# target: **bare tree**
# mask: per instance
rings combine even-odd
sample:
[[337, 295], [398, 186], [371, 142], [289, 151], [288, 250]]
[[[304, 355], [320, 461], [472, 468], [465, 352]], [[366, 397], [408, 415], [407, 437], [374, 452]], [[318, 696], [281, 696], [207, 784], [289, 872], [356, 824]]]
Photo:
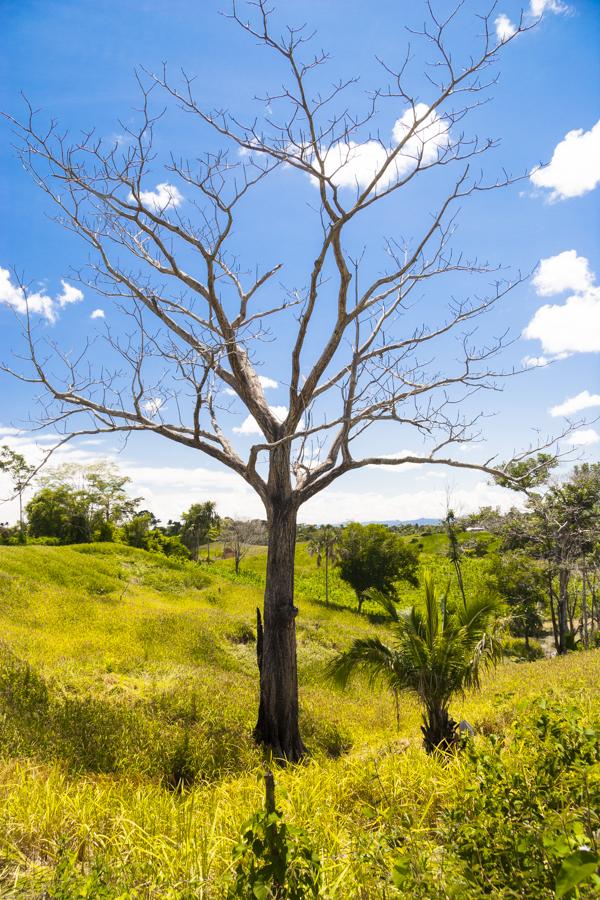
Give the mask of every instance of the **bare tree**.
[[232, 551], [236, 574], [239, 573], [240, 563], [247, 555], [251, 546], [265, 543], [266, 531], [264, 523], [259, 520], [236, 520], [230, 519], [224, 521], [223, 540]]
[[[150, 432], [202, 452], [238, 473], [262, 498], [268, 519], [269, 536], [260, 676], [260, 704], [255, 736], [277, 756], [296, 761], [305, 752], [299, 730], [294, 591], [294, 548], [298, 507], [347, 473], [382, 464], [429, 463], [500, 475], [504, 469], [492, 458], [476, 463], [453, 458], [452, 447], [477, 438], [480, 413], [468, 413], [475, 392], [497, 388], [503, 374], [492, 362], [505, 343], [505, 335], [476, 346], [475, 321], [501, 301], [522, 279], [505, 280], [498, 267], [468, 259], [454, 247], [457, 210], [469, 199], [513, 183], [509, 175], [487, 181], [474, 165], [497, 141], [469, 136], [465, 130], [470, 114], [488, 99], [499, 51], [529, 28], [521, 23], [511, 38], [497, 44], [491, 14], [478, 18], [472, 53], [467, 59], [454, 57], [448, 31], [459, 28], [462, 3], [442, 21], [427, 4], [427, 24], [409, 40], [423, 43], [428, 100], [421, 101], [412, 83], [412, 48], [398, 67], [382, 63], [382, 86], [366, 96], [364, 113], [356, 113], [356, 78], [324, 86], [320, 75], [328, 54], [312, 51], [306, 28], [288, 28], [278, 37], [266, 0], [254, 0], [246, 19], [233, 4], [229, 19], [276, 59], [283, 69], [284, 87], [259, 99], [262, 116], [247, 122], [229, 111], [205, 109], [195, 95], [192, 77], [173, 83], [166, 71], [137, 75], [142, 101], [138, 127], [126, 126], [127, 142], [108, 145], [91, 131], [76, 141], [61, 133], [55, 121], [42, 128], [32, 107], [23, 121], [15, 122], [23, 164], [58, 207], [60, 222], [85, 241], [91, 252], [91, 269], [78, 272], [81, 281], [117, 303], [132, 321], [119, 335], [107, 329], [108, 348], [100, 365], [90, 345], [75, 354], [38, 340], [29, 315], [24, 333], [32, 369], [12, 373], [44, 389], [49, 402], [41, 419], [70, 435], [92, 432]], [[239, 211], [253, 199], [258, 204], [265, 180], [301, 178], [316, 210], [305, 285], [275, 284], [287, 271], [275, 244], [268, 248], [273, 260], [262, 271], [237, 257], [234, 227]], [[377, 210], [430, 176], [438, 198], [420, 234], [406, 241], [396, 234], [374, 240]], [[152, 141], [162, 113], [153, 111], [157, 94], [188, 115], [189, 126], [208, 133], [206, 146], [224, 145], [190, 162], [173, 153], [167, 161], [158, 160]], [[259, 376], [261, 360], [276, 333], [278, 342], [289, 340], [290, 364], [287, 378], [277, 373], [289, 392], [285, 416], [270, 408]], [[426, 451], [392, 457], [364, 448], [366, 431], [383, 423], [425, 437]], [[228, 436], [226, 422], [234, 394], [265, 436], [244, 455]], [[483, 275], [486, 294], [445, 300], [426, 287], [454, 274]], [[377, 118], [389, 107], [397, 118], [391, 143], [378, 135]], [[459, 360], [441, 372], [435, 362], [455, 337]], [[354, 224], [368, 218], [372, 259], [360, 247]], [[162, 161], [170, 179], [151, 192], [149, 179]]]

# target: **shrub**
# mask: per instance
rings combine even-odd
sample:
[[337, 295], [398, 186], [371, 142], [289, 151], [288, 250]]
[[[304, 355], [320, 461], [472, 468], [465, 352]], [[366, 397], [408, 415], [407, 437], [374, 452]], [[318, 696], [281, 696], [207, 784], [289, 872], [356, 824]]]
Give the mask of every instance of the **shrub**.
[[266, 774], [267, 793], [265, 808], [253, 815], [243, 827], [241, 839], [233, 850], [234, 882], [228, 895], [233, 898], [251, 897], [261, 900], [272, 898], [279, 900], [303, 900], [319, 896], [320, 876], [320, 861], [310, 844], [304, 830], [285, 824], [281, 813], [275, 808], [273, 778], [271, 773]]
[[[468, 742], [462, 770], [458, 769], [445, 805], [429, 835], [433, 845], [418, 832], [406, 834], [408, 846], [395, 865], [391, 877], [404, 896], [448, 896], [482, 898], [486, 896], [547, 898], [564, 896], [576, 883], [582, 897], [597, 896], [600, 879], [593, 871], [598, 862], [595, 839], [600, 823], [600, 748], [598, 727], [585, 722], [579, 708], [542, 699], [523, 707], [510, 733], [504, 738], [493, 736]], [[443, 857], [435, 853], [433, 846], [444, 848]]]

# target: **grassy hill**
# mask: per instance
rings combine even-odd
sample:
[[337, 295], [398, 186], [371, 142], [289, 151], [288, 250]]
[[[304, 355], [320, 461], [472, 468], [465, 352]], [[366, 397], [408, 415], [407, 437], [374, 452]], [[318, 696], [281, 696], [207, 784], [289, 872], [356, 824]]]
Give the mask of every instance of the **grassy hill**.
[[[67, 547], [0, 547], [0, 897], [210, 898], [226, 896], [232, 849], [245, 819], [262, 804], [262, 755], [250, 740], [257, 700], [254, 624], [264, 576], [264, 551], [248, 556], [236, 577], [231, 560], [200, 567], [119, 545], [98, 544]], [[324, 663], [359, 634], [389, 635], [389, 627], [375, 616], [357, 616], [351, 591], [334, 576], [331, 606], [324, 606], [324, 578], [301, 544], [297, 556], [298, 643], [302, 729], [312, 757], [304, 766], [276, 772], [278, 803], [287, 821], [304, 827], [321, 860], [324, 897], [463, 896], [527, 896], [508, 872], [505, 880], [517, 886], [499, 895], [489, 869], [490, 892], [470, 882], [468, 848], [448, 858], [443, 879], [439, 875], [440, 855], [460, 843], [462, 810], [474, 782], [482, 784], [481, 754], [491, 754], [490, 771], [497, 765], [531, 780], [524, 795], [529, 796], [545, 760], [558, 752], [539, 729], [544, 716], [555, 721], [556, 741], [578, 747], [572, 759], [585, 760], [600, 693], [600, 653], [596, 651], [532, 663], [506, 663], [487, 678], [482, 693], [458, 700], [454, 717], [469, 719], [478, 733], [473, 751], [450, 761], [427, 757], [420, 747], [419, 710], [412, 700], [402, 697], [398, 729], [392, 699], [360, 683], [343, 694], [323, 680]], [[546, 801], [554, 814], [580, 821], [585, 802], [574, 789], [564, 795], [563, 770], [556, 764], [551, 786], [566, 800]], [[419, 538], [423, 560], [441, 579], [451, 575], [440, 536]], [[464, 565], [467, 589], [479, 589], [482, 561], [471, 559]], [[498, 832], [489, 810], [479, 816], [482, 847]], [[545, 849], [548, 886], [561, 861]], [[402, 595], [408, 605], [419, 592], [409, 588]], [[575, 763], [564, 762], [567, 781]]]

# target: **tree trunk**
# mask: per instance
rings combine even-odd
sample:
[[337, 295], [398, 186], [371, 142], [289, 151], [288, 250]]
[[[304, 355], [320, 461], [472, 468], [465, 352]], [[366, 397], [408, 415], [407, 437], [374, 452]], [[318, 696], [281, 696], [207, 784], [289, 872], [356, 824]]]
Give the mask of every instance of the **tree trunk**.
[[559, 641], [558, 654], [562, 655], [567, 652], [568, 618], [568, 591], [569, 573], [567, 569], [562, 568], [559, 572], [558, 620], [558, 635]]
[[554, 643], [557, 654], [559, 653], [559, 631], [556, 611], [552, 578], [552, 574], [548, 571], [548, 596], [552, 622]]
[[[268, 512], [269, 535], [261, 646], [259, 657], [260, 683], [260, 699], [258, 719], [254, 732], [255, 739], [273, 752], [274, 757], [294, 762], [299, 760], [306, 751], [300, 736], [298, 718], [298, 695], [295, 618], [298, 612], [294, 604], [294, 563], [297, 509], [292, 500], [290, 490], [283, 494], [271, 495]], [[284, 459], [272, 480], [278, 483], [289, 481], [288, 460]]]
[[448, 750], [457, 742], [457, 723], [450, 717], [447, 707], [428, 706], [424, 718], [424, 723], [421, 727], [424, 747], [427, 753], [431, 753], [437, 750]]

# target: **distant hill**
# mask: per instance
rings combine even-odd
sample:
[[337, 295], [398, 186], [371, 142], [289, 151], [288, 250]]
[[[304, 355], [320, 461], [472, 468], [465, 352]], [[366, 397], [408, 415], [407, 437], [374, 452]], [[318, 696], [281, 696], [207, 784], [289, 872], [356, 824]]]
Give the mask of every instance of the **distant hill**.
[[438, 525], [443, 521], [438, 518], [417, 518], [419, 519], [399, 520], [386, 520], [379, 523], [388, 526], [413, 525], [425, 526], [434, 525]]
[[[426, 526], [439, 525], [442, 521], [442, 519], [436, 518], [417, 518], [419, 519], [397, 520], [361, 520], [361, 524], [382, 524], [391, 527], [406, 525], [411, 525]], [[338, 525], [344, 525], [353, 520], [348, 519], [343, 522], [332, 523]]]

